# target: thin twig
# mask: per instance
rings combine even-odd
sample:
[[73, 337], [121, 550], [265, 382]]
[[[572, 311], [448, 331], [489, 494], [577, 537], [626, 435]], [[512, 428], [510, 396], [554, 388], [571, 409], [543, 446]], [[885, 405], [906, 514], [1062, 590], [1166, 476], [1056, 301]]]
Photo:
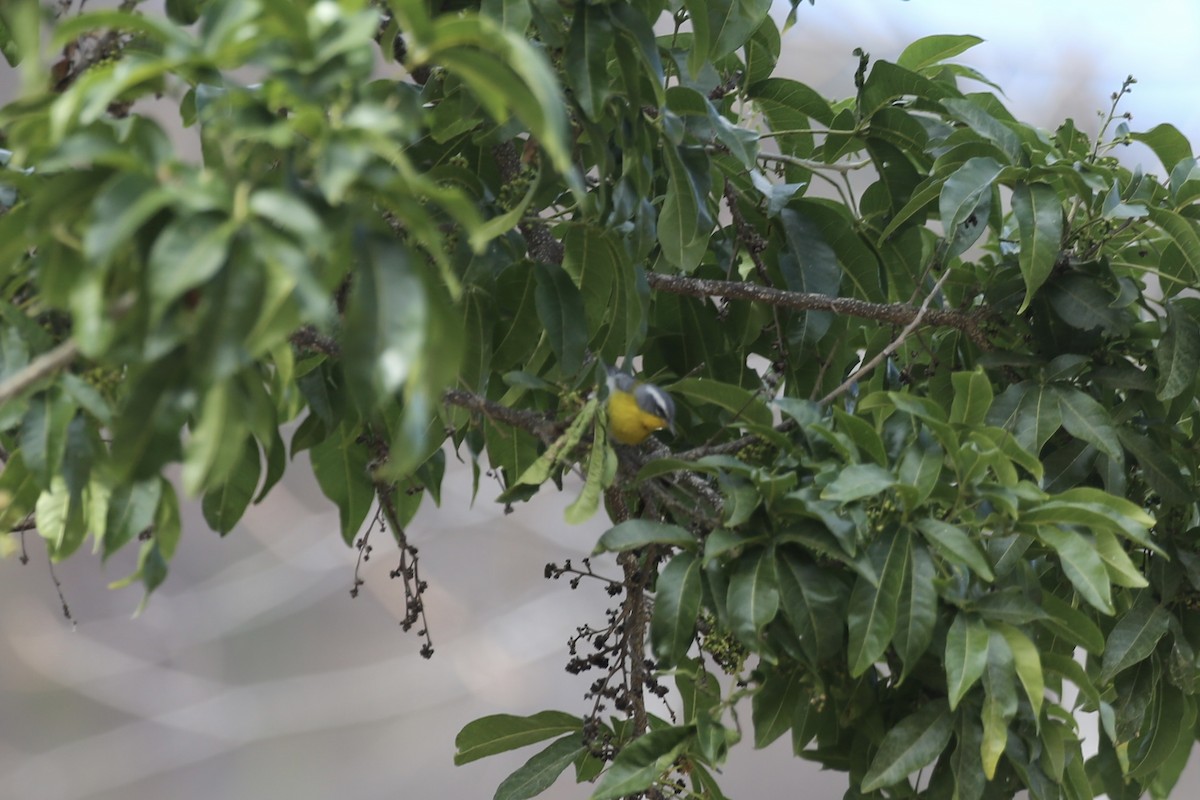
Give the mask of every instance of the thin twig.
[[911, 321], [903, 328], [897, 337], [870, 360], [861, 366], [836, 388], [818, 402], [822, 406], [830, 404], [836, 398], [847, 391], [863, 377], [872, 371], [886, 358], [896, 351], [904, 342], [921, 324], [923, 319], [928, 311], [929, 304], [938, 293], [950, 274], [951, 270], [947, 269], [938, 280], [924, 300]]
[[762, 161], [783, 163], [804, 168], [816, 172], [827, 170], [844, 174], [862, 169], [870, 166], [874, 163], [869, 159], [853, 162], [841, 162], [829, 163], [782, 154], [760, 153], [757, 158]]
[[69, 365], [79, 354], [79, 347], [75, 339], [67, 339], [48, 351], [41, 354], [23, 368], [0, 383], [0, 404], [5, 403], [21, 394], [37, 383]]

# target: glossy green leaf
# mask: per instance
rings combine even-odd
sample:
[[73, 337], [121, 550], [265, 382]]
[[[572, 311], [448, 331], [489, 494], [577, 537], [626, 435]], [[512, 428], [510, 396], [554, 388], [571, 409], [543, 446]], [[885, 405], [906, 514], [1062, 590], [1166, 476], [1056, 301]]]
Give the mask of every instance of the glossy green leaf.
[[611, 23], [603, 7], [581, 2], [576, 8], [568, 36], [568, 46], [564, 52], [567, 80], [576, 100], [588, 117], [594, 120], [600, 118], [603, 105], [609, 92], [610, 83], [607, 72], [608, 54], [613, 33]]
[[1111, 596], [1111, 585], [1103, 563], [1091, 542], [1079, 533], [1052, 525], [1042, 525], [1037, 532], [1038, 537], [1057, 553], [1064, 572], [1082, 598], [1094, 607], [1108, 615], [1114, 612]]
[[1018, 704], [1014, 678], [1014, 658], [1005, 639], [999, 633], [991, 633], [987, 651], [986, 666], [982, 676], [984, 695], [982, 718], [984, 731], [981, 746], [981, 758], [985, 775], [991, 780], [995, 775], [1000, 756], [1004, 753], [1009, 736], [1008, 725], [1017, 712]]
[[407, 250], [391, 242], [375, 239], [362, 249], [363, 262], [358, 272], [346, 307], [345, 342], [347, 376], [365, 396], [358, 401], [368, 408], [390, 396], [403, 386], [419, 363], [421, 349], [425, 342], [430, 307], [423, 285], [416, 274]]
[[1099, 680], [1103, 683], [1107, 683], [1124, 670], [1147, 659], [1154, 650], [1162, 636], [1167, 632], [1171, 616], [1163, 607], [1155, 602], [1149, 593], [1143, 593], [1136, 604], [1120, 617], [1107, 638]]
[[939, 211], [945, 237], [950, 244], [946, 257], [957, 256], [975, 243], [986, 227], [986, 212], [981, 212], [982, 204], [989, 203], [994, 182], [1002, 170], [1002, 165], [990, 158], [979, 157], [970, 159], [944, 181], [939, 197]]
[[816, 663], [833, 657], [843, 640], [843, 626], [849, 594], [847, 586], [827, 570], [804, 560], [789, 547], [778, 550], [777, 574], [780, 592], [781, 610], [790, 623], [810, 661]]
[[1019, 262], [1026, 289], [1020, 312], [1024, 312], [1037, 291], [1046, 281], [1058, 260], [1062, 248], [1063, 226], [1062, 202], [1053, 187], [1044, 183], [1026, 183], [1022, 182], [1014, 189], [1012, 197], [1013, 214], [1016, 219], [1020, 241]]
[[540, 794], [551, 786], [557, 779], [579, 756], [587, 751], [580, 735], [570, 735], [559, 739], [531, 758], [523, 765], [501, 782], [494, 796], [496, 800], [527, 800]]
[[581, 368], [585, 349], [589, 338], [584, 303], [579, 289], [561, 266], [539, 263], [535, 265], [536, 282], [535, 300], [538, 317], [545, 329], [548, 340], [564, 374], [573, 375]]
[[956, 616], [946, 635], [945, 661], [948, 686], [948, 699], [951, 710], [955, 709], [966, 694], [981, 677], [988, 662], [988, 647], [989, 635], [987, 627], [976, 617], [960, 612]]
[[60, 391], [40, 392], [32, 399], [21, 423], [18, 439], [27, 469], [37, 477], [41, 486], [48, 489], [53, 475], [57, 473], [62, 462], [67, 441], [67, 428], [75, 412], [74, 402]]
[[1197, 230], [1195, 222], [1172, 210], [1152, 205], [1149, 209], [1150, 218], [1182, 252], [1193, 273], [1193, 279], [1200, 276], [1200, 234]]
[[772, 413], [763, 400], [754, 393], [740, 387], [707, 379], [687, 378], [665, 387], [673, 394], [693, 399], [699, 403], [715, 405], [728, 411], [731, 415], [729, 424], [736, 425], [739, 419], [763, 427], [769, 427], [772, 423]]
[[692, 727], [670, 727], [648, 732], [623, 748], [607, 771], [603, 775], [592, 795], [592, 800], [613, 800], [637, 793], [645, 789], [667, 771], [695, 733]]
[[726, 605], [734, 631], [744, 642], [755, 642], [760, 632], [775, 616], [779, 608], [780, 598], [774, 550], [758, 548], [743, 555], [736, 563], [730, 577]]
[[821, 498], [843, 504], [880, 494], [895, 485], [897, 478], [888, 470], [873, 464], [854, 464], [844, 468], [832, 482], [821, 491]]
[[556, 711], [544, 711], [533, 715], [524, 717], [505, 714], [490, 715], [473, 721], [462, 728], [455, 740], [456, 750], [453, 763], [459, 765], [565, 734], [579, 732], [583, 725], [579, 717]]
[[1166, 123], [1162, 123], [1145, 132], [1132, 132], [1130, 137], [1147, 145], [1156, 155], [1166, 170], [1170, 171], [1178, 162], [1193, 155], [1192, 148], [1187, 138], [1173, 125]]
[[369, 456], [364, 446], [357, 443], [355, 435], [343, 426], [331, 436], [314, 446], [311, 451], [312, 468], [321, 490], [339, 509], [340, 530], [343, 540], [348, 544], [352, 543], [375, 499], [375, 491], [369, 471]]
[[178, 216], [159, 234], [150, 252], [147, 277], [149, 290], [156, 303], [162, 308], [177, 299], [187, 291], [208, 281], [224, 264], [229, 252], [229, 242], [233, 232], [230, 225], [220, 216], [209, 214]]
[[910, 538], [908, 560], [897, 606], [897, 623], [893, 639], [896, 650], [904, 664], [900, 678], [901, 682], [910, 675], [932, 642], [937, 615], [937, 592], [935, 584], [936, 571], [934, 563], [928, 551], [921, 542]]
[[674, 556], [659, 575], [656, 586], [654, 607], [650, 627], [650, 636], [655, 659], [664, 668], [669, 668], [678, 663], [685, 657], [695, 635], [695, 627], [702, 597], [702, 587], [700, 575], [701, 560], [691, 552], [683, 552]]
[[954, 393], [949, 422], [973, 426], [982, 424], [993, 401], [993, 393], [990, 381], [982, 370], [971, 372], [956, 372], [951, 377]]
[[1063, 428], [1074, 437], [1090, 444], [1119, 463], [1123, 463], [1124, 451], [1120, 444], [1111, 415], [1101, 404], [1089, 395], [1076, 389], [1058, 389], [1057, 393], [1061, 415]]
[[752, 698], [752, 720], [754, 727], [754, 747], [760, 749], [769, 745], [789, 730], [793, 726], [795, 708], [809, 702], [808, 693], [804, 685], [803, 674], [799, 671], [787, 671], [771, 670]]
[[202, 500], [202, 510], [206, 521], [212, 529], [223, 535], [231, 531], [254, 497], [258, 486], [261, 473], [260, 455], [258, 445], [252, 437], [245, 437], [240, 446], [241, 455], [223, 481], [207, 489]]
[[684, 528], [676, 525], [641, 519], [630, 519], [611, 528], [602, 535], [593, 551], [596, 555], [603, 552], [620, 552], [657, 544], [684, 547], [694, 547], [697, 543], [696, 538]]
[[659, 215], [657, 228], [658, 240], [662, 246], [663, 254], [670, 263], [687, 273], [694, 270], [706, 251], [709, 232], [703, 225], [707, 220], [707, 210], [701, 205], [703, 198], [699, 196], [691, 174], [674, 146], [668, 141], [664, 141], [662, 150], [669, 178], [666, 197]]
[[1156, 393], [1160, 401], [1173, 399], [1195, 385], [1197, 373], [1200, 369], [1200, 324], [1177, 303], [1166, 303], [1166, 328], [1155, 351], [1158, 370]]
[[1033, 710], [1035, 719], [1040, 718], [1044, 697], [1045, 686], [1041, 659], [1037, 645], [1026, 633], [1012, 625], [1001, 623], [995, 626], [1006, 642], [1012, 654], [1015, 671]]
[[151, 526], [155, 519], [162, 494], [162, 481], [157, 477], [133, 484], [122, 484], [114, 488], [108, 502], [107, 517], [100, 545], [103, 559], [107, 558]]
[[1104, 653], [1105, 649], [1104, 635], [1096, 624], [1081, 610], [1073, 607], [1054, 594], [1044, 593], [1041, 599], [1042, 608], [1050, 615], [1046, 618], [1039, 621], [1042, 625], [1066, 641], [1083, 648], [1091, 655], [1098, 656]]
[[898, 783], [914, 772], [927, 766], [939, 757], [949, 742], [953, 729], [953, 716], [945, 700], [937, 700], [926, 704], [890, 729], [881, 742], [873, 760], [862, 780], [862, 791], [870, 792]]
[[976, 540], [971, 539], [965, 531], [954, 525], [932, 518], [919, 520], [916, 524], [918, 529], [930, 543], [934, 545], [944, 557], [969, 568], [986, 581], [990, 582], [994, 580], [994, 575], [986, 554]]
[[882, 655], [891, 641], [897, 625], [897, 608], [896, 601], [905, 577], [909, 539], [907, 533], [899, 532], [876, 541], [870, 550], [871, 558], [881, 576], [877, 586], [860, 576], [856, 581], [850, 595], [847, 615], [849, 640], [847, 653], [851, 675], [857, 677], [867, 671]]
[[977, 36], [967, 35], [930, 35], [917, 40], [907, 45], [895, 62], [900, 66], [915, 71], [932, 66], [962, 53], [985, 41]]

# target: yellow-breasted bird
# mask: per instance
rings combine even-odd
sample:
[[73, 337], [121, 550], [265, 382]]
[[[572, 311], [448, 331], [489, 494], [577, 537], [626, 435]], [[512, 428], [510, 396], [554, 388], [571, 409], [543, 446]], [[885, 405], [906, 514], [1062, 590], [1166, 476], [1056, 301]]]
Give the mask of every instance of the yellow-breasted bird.
[[608, 392], [607, 410], [609, 435], [619, 443], [630, 445], [640, 444], [655, 431], [663, 429], [674, 431], [675, 405], [668, 392], [652, 384], [640, 381], [616, 367], [608, 366], [607, 388]]

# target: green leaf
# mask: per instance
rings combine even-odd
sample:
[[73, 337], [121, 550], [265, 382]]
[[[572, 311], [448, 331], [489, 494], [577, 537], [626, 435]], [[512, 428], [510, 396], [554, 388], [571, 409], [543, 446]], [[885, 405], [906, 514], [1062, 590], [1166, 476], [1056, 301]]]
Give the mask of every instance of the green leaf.
[[988, 661], [988, 645], [989, 635], [987, 627], [975, 616], [960, 612], [956, 616], [947, 633], [945, 656], [949, 706], [953, 710], [983, 673]]
[[1063, 428], [1074, 437], [1090, 444], [1120, 464], [1124, 464], [1124, 451], [1119, 442], [1116, 429], [1108, 410], [1091, 396], [1077, 389], [1065, 388], [1056, 388], [1061, 412]]
[[1110, 579], [1114, 584], [1128, 588], [1144, 588], [1149, 585], [1145, 575], [1135, 566], [1121, 543], [1113, 533], [1104, 529], [1094, 529], [1094, 534], [1096, 538], [1097, 550], [1109, 573]]
[[1149, 215], [1152, 222], [1159, 227], [1180, 250], [1191, 268], [1193, 276], [1200, 278], [1200, 236], [1197, 232], [1196, 223], [1178, 213], [1162, 207], [1151, 205], [1149, 209]]
[[791, 547], [778, 549], [777, 575], [780, 591], [781, 608], [799, 639], [801, 647], [813, 664], [835, 656], [843, 640], [843, 627], [849, 592], [846, 586], [834, 574], [802, 559]]
[[612, 39], [612, 27], [604, 7], [581, 2], [577, 4], [569, 34], [568, 46], [564, 52], [567, 83], [587, 117], [593, 120], [599, 119], [611, 85], [607, 72], [608, 56]]
[[1103, 683], [1107, 683], [1124, 670], [1147, 659], [1154, 651], [1158, 642], [1167, 631], [1170, 623], [1171, 616], [1162, 606], [1157, 604], [1149, 592], [1143, 592], [1132, 608], [1118, 619], [1107, 639], [1099, 679]]
[[954, 395], [951, 407], [950, 422], [972, 426], [977, 426], [983, 423], [992, 404], [994, 394], [990, 382], [981, 368], [971, 372], [957, 372], [952, 374], [951, 379]]
[[147, 276], [148, 287], [157, 308], [164, 308], [187, 291], [208, 281], [222, 268], [228, 255], [232, 228], [223, 217], [212, 214], [193, 214], [174, 218], [158, 236], [150, 252]]
[[605, 434], [605, 422], [598, 413], [595, 417], [593, 439], [586, 470], [584, 486], [579, 495], [565, 510], [563, 519], [570, 524], [579, 524], [591, 518], [598, 510], [603, 490], [613, 482], [617, 468], [617, 457]]
[[21, 423], [18, 440], [27, 469], [38, 478], [40, 485], [44, 488], [49, 488], [53, 475], [58, 472], [63, 459], [67, 438], [67, 429], [76, 409], [73, 401], [65, 394], [57, 390], [51, 390], [38, 394], [32, 399]]
[[986, 210], [981, 213], [983, 204], [990, 202], [993, 185], [1003, 168], [996, 160], [985, 157], [976, 157], [968, 160], [945, 180], [939, 196], [939, 212], [948, 248], [945, 258], [957, 256], [974, 244], [986, 227]]
[[736, 420], [740, 419], [761, 427], [768, 428], [772, 425], [773, 420], [771, 412], [763, 400], [754, 393], [737, 386], [708, 379], [694, 378], [686, 378], [665, 387], [673, 394], [693, 399], [700, 403], [715, 405], [736, 416], [730, 424], [736, 424]]
[[726, 605], [733, 629], [740, 639], [748, 644], [756, 643], [760, 632], [775, 616], [779, 608], [780, 597], [773, 549], [757, 548], [744, 554], [734, 565], [729, 584]]
[[538, 317], [545, 329], [550, 346], [559, 362], [560, 367], [564, 375], [575, 375], [582, 366], [584, 354], [589, 338], [584, 302], [579, 289], [561, 266], [539, 262], [535, 266], [536, 279], [535, 300]]
[[1092, 543], [1081, 534], [1053, 525], [1041, 525], [1037, 531], [1037, 536], [1057, 553], [1064, 572], [1082, 598], [1099, 610], [1110, 615], [1114, 613], [1111, 597], [1111, 587], [1107, 572]]
[[691, 272], [696, 268], [707, 249], [710, 231], [706, 226], [710, 224], [707, 209], [705, 205], [707, 194], [700, 192], [678, 150], [669, 140], [664, 138], [662, 149], [668, 172], [667, 193], [658, 218], [657, 232], [663, 255], [668, 262], [686, 272]]
[[636, 549], [656, 544], [676, 546], [686, 548], [694, 548], [698, 543], [695, 536], [680, 526], [648, 520], [635, 518], [626, 521], [611, 528], [602, 535], [592, 553], [619, 552]]
[[1118, 429], [1118, 435], [1123, 446], [1128, 449], [1137, 461], [1148, 484], [1161, 497], [1166, 504], [1178, 506], [1193, 502], [1195, 495], [1180, 469], [1180, 465], [1172, 459], [1170, 452], [1148, 438], [1123, 427]]
[[862, 780], [861, 791], [872, 792], [897, 783], [936, 760], [943, 753], [952, 735], [954, 718], [945, 700], [939, 699], [923, 705], [919, 710], [902, 720], [889, 730], [881, 742], [873, 760]]
[[1001, 634], [1011, 650], [1017, 676], [1026, 693], [1034, 713], [1035, 719], [1039, 719], [1044, 697], [1044, 679], [1040, 655], [1037, 645], [1021, 630], [1009, 624], [1000, 623], [995, 627]]
[[1076, 646], [1084, 648], [1090, 655], [1099, 656], [1105, 652], [1105, 642], [1103, 634], [1095, 623], [1085, 614], [1053, 594], [1047, 592], [1042, 595], [1041, 606], [1049, 614], [1048, 618], [1037, 621], [1058, 636]]
[[425, 341], [431, 303], [415, 270], [408, 250], [396, 242], [374, 237], [360, 249], [361, 258], [346, 307], [343, 351], [347, 379], [363, 395], [356, 400], [364, 408], [373, 408], [399, 390], [418, 366]]
[[254, 438], [246, 436], [241, 444], [241, 455], [223, 482], [209, 488], [202, 499], [202, 511], [206, 521], [212, 529], [223, 535], [231, 531], [252, 500], [259, 483], [261, 468], [259, 448]]
[[989, 583], [994, 580], [994, 575], [986, 555], [979, 543], [958, 527], [933, 518], [918, 520], [916, 526], [921, 532], [945, 557], [970, 569]]
[[533, 715], [524, 717], [505, 714], [490, 715], [470, 722], [459, 732], [455, 740], [456, 750], [454, 757], [455, 766], [566, 734], [582, 731], [582, 722], [578, 717], [557, 711], [544, 711]]
[[668, 770], [696, 733], [693, 725], [652, 730], [622, 748], [610, 767], [603, 775], [592, 795], [592, 800], [614, 800], [638, 793], [648, 787]]
[[896, 60], [897, 65], [913, 71], [920, 71], [924, 68], [936, 65], [982, 43], [984, 40], [976, 36], [968, 35], [930, 35], [917, 40], [908, 45]]
[[1170, 400], [1180, 395], [1186, 390], [1195, 386], [1197, 374], [1200, 370], [1200, 324], [1177, 303], [1169, 301], [1166, 305], [1166, 329], [1154, 351], [1158, 369], [1156, 393], [1159, 400]]
[[793, 724], [795, 709], [809, 702], [809, 696], [804, 684], [804, 673], [798, 670], [783, 671], [771, 670], [752, 698], [752, 718], [754, 729], [754, 748], [760, 749], [769, 745], [790, 729]]
[[742, 47], [767, 16], [771, 6], [770, 0], [709, 0], [707, 6], [711, 43], [708, 54], [710, 61], [718, 61]]
[[540, 794], [551, 786], [557, 779], [579, 756], [588, 752], [579, 734], [562, 737], [532, 757], [521, 767], [508, 776], [499, 786], [494, 796], [495, 800], [527, 800]]
[[1182, 160], [1191, 157], [1193, 153], [1190, 143], [1186, 137], [1173, 125], [1162, 123], [1145, 132], [1132, 132], [1129, 137], [1145, 144], [1153, 151], [1168, 172]]
[[352, 543], [376, 497], [369, 469], [369, 457], [365, 447], [356, 441], [356, 435], [343, 424], [331, 435], [310, 450], [313, 472], [322, 491], [338, 507], [342, 539], [348, 544]]
[[1058, 260], [1062, 245], [1063, 223], [1062, 205], [1057, 193], [1050, 185], [1043, 183], [1022, 183], [1013, 190], [1012, 207], [1017, 223], [1020, 242], [1019, 263], [1026, 290], [1026, 294], [1018, 313], [1024, 313], [1038, 288], [1046, 281]]
[[1181, 748], [1190, 754], [1195, 740], [1194, 728], [1197, 714], [1195, 700], [1168, 684], [1161, 684], [1156, 693], [1152, 721], [1146, 726], [1145, 731], [1130, 747], [1129, 776], [1134, 779], [1143, 780], [1153, 777], [1173, 754]]
[[120, 484], [114, 488], [109, 499], [107, 517], [101, 543], [102, 559], [106, 560], [112, 554], [150, 527], [154, 521], [162, 494], [162, 479], [155, 477], [148, 480], [130, 484]]
[[151, 178], [141, 173], [126, 172], [118, 175], [106, 184], [97, 194], [92, 204], [92, 224], [87, 227], [83, 242], [83, 253], [90, 262], [99, 265], [106, 264], [118, 248], [132, 241], [137, 230], [171, 201], [171, 195]]
[[843, 504], [880, 494], [896, 484], [896, 478], [890, 471], [874, 464], [853, 464], [842, 469], [837, 478], [822, 490], [821, 499], [837, 502]]
[[39, 481], [25, 466], [22, 451], [13, 452], [0, 474], [0, 536], [9, 533], [14, 525], [18, 524], [33, 508], [41, 493]]
[[912, 671], [929, 646], [933, 638], [938, 602], [935, 580], [936, 572], [933, 561], [924, 545], [909, 539], [909, 565], [906, 569], [897, 607], [897, 622], [893, 641], [903, 664], [903, 670], [899, 680], [903, 681]]
[[891, 641], [896, 628], [897, 612], [896, 600], [902, 587], [906, 571], [909, 536], [903, 531], [878, 539], [871, 545], [870, 556], [880, 575], [878, 587], [859, 575], [850, 596], [847, 616], [849, 639], [847, 652], [851, 676], [856, 678], [866, 672], [882, 655]]
[[1027, 159], [1024, 154], [1020, 137], [1010, 128], [987, 112], [982, 106], [973, 99], [946, 98], [941, 101], [944, 107], [984, 139], [996, 145], [1005, 155], [1011, 164], [1020, 164]]
[[981, 758], [985, 775], [990, 780], [994, 778], [999, 759], [1004, 752], [1008, 739], [1008, 724], [1017, 713], [1018, 703], [1013, 677], [1014, 667], [1013, 656], [1004, 638], [1000, 634], [992, 632], [987, 650], [986, 668], [983, 673], [984, 701], [982, 716], [984, 731], [981, 747]]
[[702, 597], [702, 586], [700, 574], [701, 560], [693, 553], [683, 552], [674, 556], [663, 569], [657, 580], [653, 613], [650, 628], [651, 643], [656, 660], [662, 668], [668, 669], [677, 664], [685, 657], [695, 635], [695, 627]]

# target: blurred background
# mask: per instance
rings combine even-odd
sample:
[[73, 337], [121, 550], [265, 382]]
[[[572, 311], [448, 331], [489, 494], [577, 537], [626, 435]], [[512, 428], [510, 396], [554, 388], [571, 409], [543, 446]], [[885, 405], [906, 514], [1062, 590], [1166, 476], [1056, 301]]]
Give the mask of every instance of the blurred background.
[[[386, 537], [377, 535], [358, 598], [350, 598], [357, 553], [339, 540], [336, 511], [322, 498], [303, 454], [280, 486], [224, 540], [208, 530], [194, 502], [184, 506], [184, 534], [168, 580], [137, 619], [140, 588], [112, 591], [105, 586], [133, 570], [132, 551], [105, 564], [83, 551], [55, 570], [75, 624], [65, 619], [40, 539], [27, 534], [28, 565], [11, 556], [0, 562], [0, 797], [10, 800], [130, 800], [240, 798], [487, 798], [536, 748], [453, 767], [454, 734], [467, 722], [484, 714], [558, 708], [582, 714], [589, 677], [566, 674], [567, 641], [577, 625], [602, 621], [608, 599], [598, 581], [587, 581], [577, 590], [542, 577], [546, 562], [585, 557], [606, 525], [600, 520], [574, 528], [562, 523], [562, 509], [575, 493], [544, 496], [506, 516], [492, 500], [499, 489], [485, 478], [473, 504], [469, 466], [448, 470], [441, 509], [426, 505], [408, 532], [420, 550], [435, 657], [427, 662], [418, 655], [419, 639], [398, 629], [404, 591], [387, 574], [395, 565]], [[911, 40], [934, 33], [976, 34], [987, 41], [961, 58], [1002, 86], [1013, 114], [1052, 130], [1067, 116], [1092, 134], [1126, 74], [1139, 80], [1123, 103], [1136, 130], [1171, 121], [1194, 142], [1200, 141], [1200, 104], [1194, 77], [1200, 70], [1200, 5], [1181, 0], [1142, 0], [1138, 4], [1021, 0], [972, 4], [943, 0], [819, 0], [798, 10], [798, 22], [783, 38], [782, 72], [836, 97], [850, 94], [858, 46], [877, 58], [894, 59]], [[734, 800], [792, 794], [799, 785], [808, 800], [842, 797], [845, 780], [792, 758], [786, 737], [761, 752], [744, 743], [735, 749], [721, 785]], [[561, 780], [544, 798], [587, 798], [589, 788]], [[1199, 796], [1200, 764], [1193, 762], [1175, 795]], [[12, 99], [17, 76], [0, 65], [0, 101]], [[1124, 155], [1161, 174], [1162, 167], [1136, 145]], [[788, 7], [780, 4], [773, 13], [781, 24]], [[596, 570], [618, 575], [610, 561]]]

